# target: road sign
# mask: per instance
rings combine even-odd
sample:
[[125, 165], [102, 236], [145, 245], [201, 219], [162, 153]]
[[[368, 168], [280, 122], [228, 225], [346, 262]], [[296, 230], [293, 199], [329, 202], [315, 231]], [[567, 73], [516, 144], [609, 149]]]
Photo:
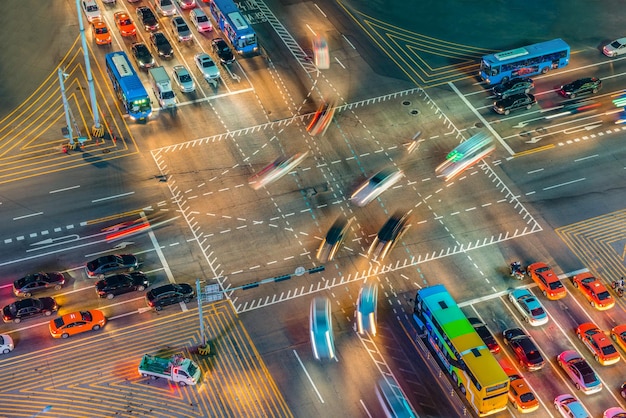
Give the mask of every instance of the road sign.
[[222, 300], [224, 296], [222, 291], [220, 289], [219, 284], [211, 284], [206, 286], [205, 285], [203, 294], [204, 298], [203, 299], [207, 302]]

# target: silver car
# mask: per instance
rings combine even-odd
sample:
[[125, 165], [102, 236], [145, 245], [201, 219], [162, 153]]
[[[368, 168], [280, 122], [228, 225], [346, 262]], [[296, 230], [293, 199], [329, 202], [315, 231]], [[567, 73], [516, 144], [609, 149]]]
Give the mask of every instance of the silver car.
[[205, 32], [212, 31], [213, 27], [211, 21], [203, 10], [198, 7], [190, 12], [190, 18], [196, 28], [199, 32]]
[[335, 358], [335, 352], [330, 303], [329, 299], [325, 297], [315, 297], [311, 303], [310, 312], [310, 329], [312, 349], [315, 358], [319, 360], [330, 360]]
[[8, 354], [10, 352], [14, 349], [14, 343], [11, 337], [7, 334], [0, 334], [0, 353], [4, 354]]
[[626, 38], [620, 38], [613, 41], [607, 45], [603, 47], [603, 52], [606, 56], [610, 57], [614, 57], [626, 53]]
[[372, 337], [376, 335], [377, 331], [376, 325], [377, 321], [377, 310], [378, 288], [378, 284], [374, 282], [365, 284], [360, 290], [357, 301], [356, 316], [357, 328], [357, 332], [361, 334], [369, 333]]
[[195, 84], [192, 77], [190, 73], [185, 66], [181, 65], [177, 65], [173, 67], [172, 73], [173, 77], [181, 92], [188, 93], [195, 91]]
[[569, 377], [576, 388], [584, 393], [588, 395], [601, 391], [603, 387], [602, 383], [595, 372], [584, 358], [577, 352], [573, 350], [566, 350], [557, 356], [557, 362]]
[[355, 206], [363, 207], [378, 197], [378, 196], [398, 182], [404, 175], [400, 169], [396, 168], [388, 168], [380, 171], [371, 177], [359, 187], [355, 190], [350, 199]]
[[178, 41], [179, 42], [183, 42], [192, 40], [192, 35], [191, 31], [185, 21], [181, 16], [174, 16], [171, 21], [173, 33], [174, 33]]
[[209, 55], [205, 53], [199, 53], [194, 56], [194, 60], [197, 66], [206, 80], [216, 80], [220, 78], [220, 71], [218, 67]]

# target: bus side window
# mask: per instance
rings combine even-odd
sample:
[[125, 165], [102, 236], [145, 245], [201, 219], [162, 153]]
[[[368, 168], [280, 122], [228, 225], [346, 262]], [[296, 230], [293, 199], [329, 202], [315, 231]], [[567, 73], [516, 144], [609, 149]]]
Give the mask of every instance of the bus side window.
[[499, 67], [492, 67], [491, 76], [495, 76], [498, 75], [499, 71]]

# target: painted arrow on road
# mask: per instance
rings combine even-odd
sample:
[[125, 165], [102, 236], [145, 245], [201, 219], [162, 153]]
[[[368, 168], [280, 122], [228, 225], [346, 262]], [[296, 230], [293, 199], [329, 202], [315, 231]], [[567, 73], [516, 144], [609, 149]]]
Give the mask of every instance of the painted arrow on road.
[[595, 124], [587, 125], [580, 127], [576, 127], [564, 130], [563, 133], [568, 134], [574, 133], [582, 131], [588, 131], [596, 128], [602, 126], [602, 123], [597, 123]]
[[[75, 241], [79, 239], [79, 235], [75, 234], [71, 234], [73, 235], [64, 236], [56, 238], [50, 238], [30, 244], [31, 245], [33, 246], [38, 245], [47, 245], [55, 243], [61, 244], [63, 243]], [[57, 242], [60, 241], [62, 242]]]

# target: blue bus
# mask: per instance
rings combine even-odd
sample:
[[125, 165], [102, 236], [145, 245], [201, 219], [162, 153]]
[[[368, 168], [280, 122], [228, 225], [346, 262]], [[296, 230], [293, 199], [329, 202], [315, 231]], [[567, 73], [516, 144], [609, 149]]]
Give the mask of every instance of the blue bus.
[[133, 120], [144, 121], [151, 115], [152, 109], [149, 96], [125, 52], [118, 51], [107, 54], [105, 58], [107, 72], [112, 83], [117, 96], [124, 106], [126, 111]]
[[564, 67], [568, 65], [570, 56], [570, 46], [561, 39], [552, 40], [498, 53], [486, 55], [482, 57], [480, 67], [480, 78], [489, 84], [494, 85], [516, 77], [527, 77], [538, 74], [544, 74], [552, 69], [556, 69]]
[[210, 0], [209, 5], [210, 12], [221, 30], [228, 39], [236, 51], [240, 54], [250, 54], [258, 52], [257, 36], [247, 19], [242, 15], [235, 3], [231, 0]]

